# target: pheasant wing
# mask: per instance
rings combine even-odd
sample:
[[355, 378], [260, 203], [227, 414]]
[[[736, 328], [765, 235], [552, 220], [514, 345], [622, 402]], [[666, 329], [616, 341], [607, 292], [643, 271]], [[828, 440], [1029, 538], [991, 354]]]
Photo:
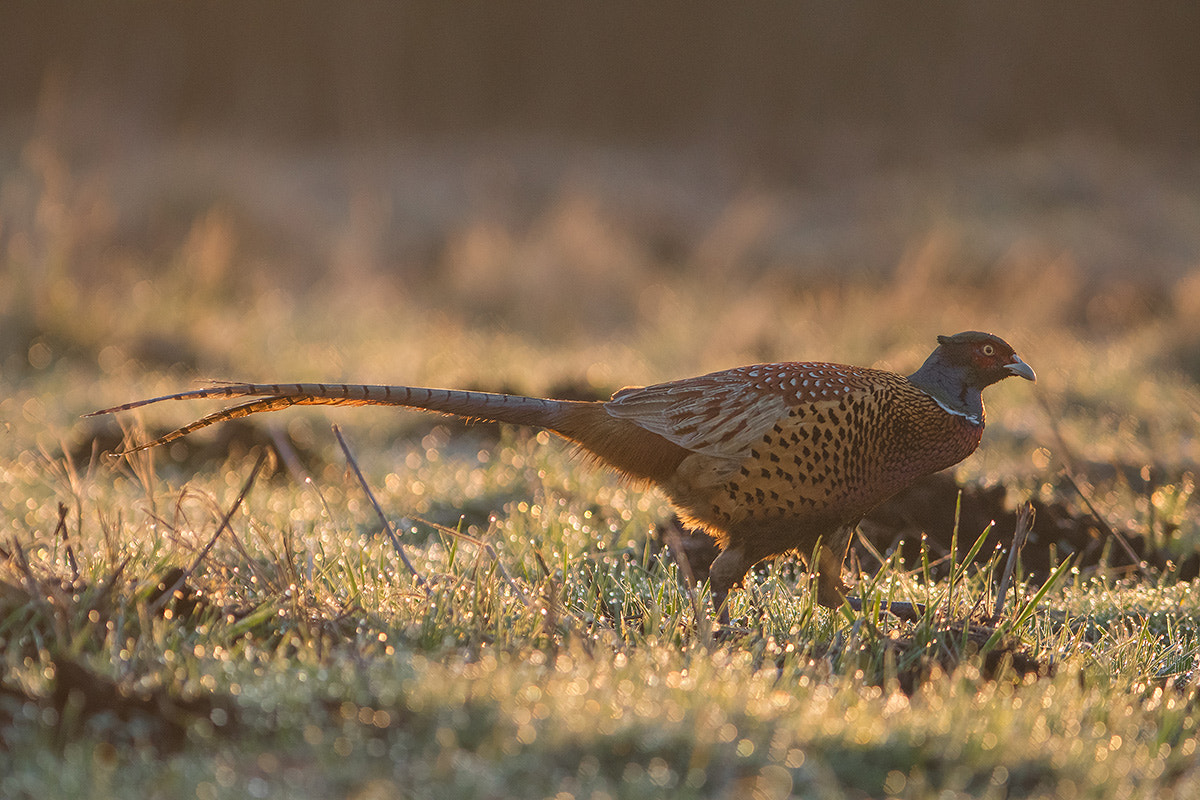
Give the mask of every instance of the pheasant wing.
[[722, 458], [740, 459], [748, 455], [752, 447], [784, 420], [791, 418], [790, 424], [807, 424], [804, 412], [806, 406], [838, 405], [847, 395], [869, 388], [872, 370], [825, 364], [793, 362], [755, 365], [659, 385], [626, 389], [617, 393], [604, 407], [611, 416], [628, 420], [691, 451]]

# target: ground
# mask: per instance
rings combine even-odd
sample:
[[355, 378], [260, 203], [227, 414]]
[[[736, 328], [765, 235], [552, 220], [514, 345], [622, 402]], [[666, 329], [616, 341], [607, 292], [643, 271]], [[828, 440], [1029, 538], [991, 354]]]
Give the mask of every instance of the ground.
[[[372, 182], [343, 204], [338, 161], [294, 154], [255, 158], [218, 141], [195, 147], [219, 181], [189, 180], [184, 157], [167, 147], [140, 173], [120, 158], [77, 161], [49, 135], [12, 145], [0, 197], [3, 258], [0, 480], [0, 794], [6, 797], [572, 797], [1193, 796], [1200, 786], [1196, 655], [1200, 625], [1195, 484], [1200, 290], [1196, 170], [1073, 141], [857, 178], [833, 214], [815, 195], [663, 172], [655, 152], [611, 153], [583, 168], [561, 153], [433, 148], [444, 169], [416, 170], [421, 154], [398, 152], [381, 173], [411, 176], [400, 201]], [[587, 397], [752, 361], [793, 358], [915, 370], [940, 333], [984, 329], [1006, 337], [1039, 374], [1036, 386], [1011, 380], [988, 391], [988, 429], [978, 454], [870, 516], [847, 569], [868, 604], [890, 597], [928, 605], [918, 622], [817, 608], [794, 558], [763, 567], [733, 599], [733, 631], [716, 631], [677, 554], [687, 549], [661, 496], [594, 469], [546, 434], [368, 409], [294, 410], [212, 430], [124, 461], [107, 457], [125, 431], [136, 439], [189, 421], [214, 407], [175, 403], [113, 418], [81, 419], [91, 409], [187, 388], [201, 378], [417, 383]], [[1007, 591], [996, 601], [1022, 503], [1038, 510]], [[384, 533], [372, 499], [395, 528], [396, 544]], [[534, 188], [509, 177], [539, 175]]]

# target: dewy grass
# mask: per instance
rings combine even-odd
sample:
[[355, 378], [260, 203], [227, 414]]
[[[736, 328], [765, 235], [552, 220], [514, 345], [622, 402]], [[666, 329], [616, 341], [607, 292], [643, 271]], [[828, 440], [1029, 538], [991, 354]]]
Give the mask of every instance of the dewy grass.
[[[0, 382], [0, 797], [546, 797], [561, 798], [862, 796], [1189, 797], [1198, 794], [1200, 588], [1171, 574], [1058, 565], [1057, 581], [1034, 583], [1015, 566], [1001, 620], [989, 620], [1006, 551], [980, 555], [983, 529], [959, 529], [953, 555], [927, 551], [910, 564], [885, 541], [856, 586], [868, 611], [848, 617], [817, 606], [798, 562], [771, 563], [731, 597], [736, 632], [711, 631], [704, 590], [690, 587], [655, 530], [670, 514], [660, 497], [591, 469], [550, 438], [507, 430], [463, 429], [398, 411], [296, 411], [112, 464], [91, 443], [115, 449], [121, 432], [78, 419], [100, 406], [188, 386], [196, 377], [378, 381], [595, 392], [770, 358], [827, 358], [901, 368], [927, 347], [928, 334], [977, 327], [1015, 332], [1044, 379], [1045, 405], [1013, 393], [996, 400], [983, 447], [959, 475], [1009, 486], [1009, 499], [1062, 500], [1061, 467], [1089, 477], [1088, 497], [1107, 522], [1160, 539], [1183, 561], [1195, 552], [1195, 381], [1169, 369], [1195, 324], [1171, 309], [1141, 327], [1091, 332], [1076, 319], [1084, 283], [1048, 263], [966, 281], [915, 242], [913, 264], [895, 281], [807, 284], [778, 272], [753, 281], [708, 276], [699, 288], [689, 264], [648, 264], [612, 294], [632, 298], [614, 330], [538, 338], [546, 323], [501, 316], [500, 326], [483, 326], [455, 305], [454, 286], [406, 287], [374, 274], [295, 294], [247, 275], [232, 299], [197, 291], [188, 269], [159, 270], [143, 255], [103, 246], [65, 253], [50, 280], [26, 272], [0, 304], [4, 337]], [[330, 422], [344, 429], [364, 476], [426, 588], [401, 565], [368, 497], [336, 448]], [[237, 505], [263, 444], [283, 441], [295, 462], [265, 470]], [[927, 606], [915, 623], [867, 613], [896, 599]], [[139, 418], [152, 432], [177, 422], [178, 406]], [[25, 231], [32, 242], [78, 242], [77, 232]], [[531, 286], [527, 304], [565, 312]]]
[[[188, 583], [205, 598], [194, 612], [155, 617], [148, 590], [169, 566], [187, 566], [214, 535], [253, 467], [247, 459], [192, 476], [184, 493], [141, 468], [131, 480], [98, 468], [74, 481], [88, 508], [68, 520], [82, 575], [72, 586], [70, 563], [54, 532], [58, 509], [33, 507], [28, 529], [6, 537], [5, 596], [4, 796], [110, 795], [314, 797], [373, 791], [422, 796], [714, 796], [845, 791], [916, 796], [949, 790], [971, 794], [1143, 793], [1194, 788], [1197, 720], [1191, 672], [1197, 641], [1195, 592], [1177, 583], [1160, 602], [1190, 614], [1155, 623], [1154, 590], [1086, 581], [1051, 588], [1030, 613], [1013, 616], [1007, 634], [1035, 654], [1054, 651], [1056, 676], [981, 675], [989, 643], [972, 651], [953, 617], [990, 604], [996, 571], [954, 563], [952, 618], [942, 618], [950, 582], [890, 568], [863, 582], [866, 597], [905, 595], [937, 609], [918, 623], [849, 621], [811, 603], [806, 579], [787, 564], [773, 565], [736, 599], [746, 632], [725, 643], [697, 638], [693, 606], [675, 565], [649, 546], [654, 513], [639, 509], [634, 490], [588, 475], [561, 449], [529, 437], [508, 437], [488, 459], [445, 454], [424, 477], [465, 497], [477, 479], [488, 485], [515, 460], [536, 463], [544, 478], [536, 516], [524, 500], [514, 500], [469, 535], [412, 521], [399, 527], [430, 590], [423, 593], [400, 564], [352, 474], [324, 469], [310, 487], [276, 475], [262, 478]], [[116, 681], [128, 704], [89, 716], [68, 704], [69, 727], [52, 701], [61, 657]], [[198, 715], [179, 710], [188, 731], [174, 750], [162, 750], [162, 721], [136, 710], [139, 697], [175, 698], [173, 709], [197, 695], [229, 699]], [[92, 520], [102, 507], [116, 523], [108, 535], [137, 545], [117, 575]], [[17, 471], [29, 487], [51, 474], [43, 460]], [[381, 506], [402, 518], [383, 476]], [[190, 502], [188, 496], [212, 491], [213, 502]], [[1066, 610], [1049, 625], [1048, 607]]]

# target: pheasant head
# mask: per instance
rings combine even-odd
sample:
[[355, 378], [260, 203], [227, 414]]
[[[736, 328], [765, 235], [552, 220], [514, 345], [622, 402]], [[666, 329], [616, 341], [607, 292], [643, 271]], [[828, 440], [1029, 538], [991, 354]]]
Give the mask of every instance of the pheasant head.
[[1031, 381], [1036, 381], [1035, 373], [1003, 339], [988, 333], [969, 331], [949, 336], [938, 336], [938, 345], [919, 370], [908, 377], [911, 382], [931, 397], [948, 412], [962, 416], [975, 423], [982, 424], [984, 417], [982, 389], [1008, 377], [1015, 376]]

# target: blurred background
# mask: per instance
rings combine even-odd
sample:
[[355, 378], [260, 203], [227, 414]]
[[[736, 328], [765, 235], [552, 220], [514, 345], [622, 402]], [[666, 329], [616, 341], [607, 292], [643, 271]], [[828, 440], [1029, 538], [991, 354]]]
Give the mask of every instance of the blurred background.
[[[201, 378], [441, 383], [585, 394], [768, 358], [825, 359], [915, 369], [938, 334], [981, 327], [1006, 336], [1033, 365], [1066, 419], [1078, 403], [1084, 432], [1100, 417], [1113, 429], [1161, 412], [1163, 430], [1124, 441], [1192, 463], [1200, 339], [1200, 6], [1193, 3], [932, 3], [892, 5], [846, 2], [576, 4], [534, 1], [506, 3], [13, 3], [4, 8], [0, 47], [0, 371], [10, 391], [54, 392], [71, 414]], [[1036, 408], [1009, 400], [1009, 429], [1036, 428]], [[1169, 381], [1169, 412], [1159, 386], [1146, 392], [1144, 375]]]

